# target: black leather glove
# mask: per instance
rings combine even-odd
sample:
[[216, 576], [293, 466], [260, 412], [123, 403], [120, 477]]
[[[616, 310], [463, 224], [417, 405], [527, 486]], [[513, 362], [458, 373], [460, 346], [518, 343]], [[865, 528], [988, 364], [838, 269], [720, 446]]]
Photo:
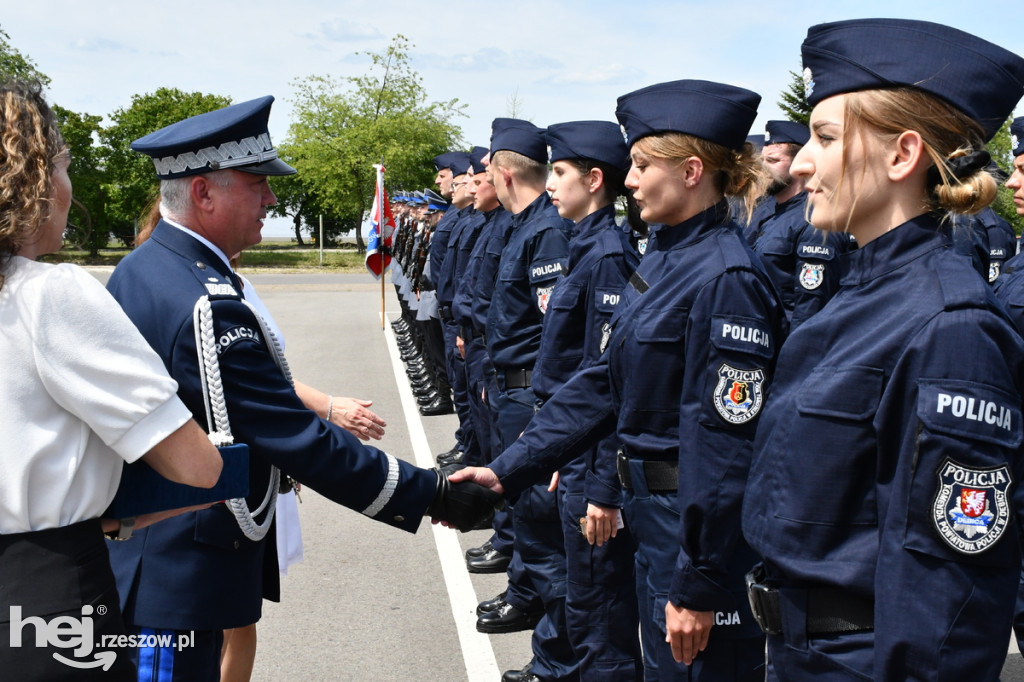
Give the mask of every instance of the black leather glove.
[[484, 529], [490, 527], [495, 509], [504, 509], [504, 498], [498, 493], [478, 484], [466, 481], [451, 483], [439, 469], [432, 469], [437, 475], [437, 486], [434, 497], [427, 510], [427, 515], [434, 519], [454, 525], [461, 532]]

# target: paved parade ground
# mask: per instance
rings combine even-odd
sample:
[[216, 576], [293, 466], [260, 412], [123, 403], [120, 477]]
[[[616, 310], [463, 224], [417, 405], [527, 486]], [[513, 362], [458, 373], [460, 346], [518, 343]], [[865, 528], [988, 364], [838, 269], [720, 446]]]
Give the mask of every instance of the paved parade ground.
[[[383, 525], [329, 502], [308, 488], [301, 493], [300, 513], [306, 558], [282, 577], [282, 603], [266, 603], [258, 629], [259, 643], [253, 680], [449, 681], [498, 682], [503, 670], [521, 668], [530, 660], [530, 633], [483, 635], [475, 631], [477, 601], [492, 598], [505, 588], [505, 575], [468, 575], [462, 552], [487, 540], [489, 531], [460, 534], [424, 521], [415, 536]], [[457, 422], [456, 416], [419, 417], [388, 325], [381, 329], [380, 285], [364, 274], [300, 274], [266, 275], [245, 273], [275, 318], [287, 341], [286, 353], [294, 377], [331, 394], [373, 399], [372, 409], [387, 421], [387, 435], [377, 445], [393, 455], [426, 466], [432, 466], [434, 454], [450, 449]], [[1024, 681], [1024, 661], [1012, 644], [1002, 679]], [[389, 280], [385, 288], [388, 319], [397, 317], [398, 304]], [[95, 271], [96, 276], [105, 282], [108, 273]]]

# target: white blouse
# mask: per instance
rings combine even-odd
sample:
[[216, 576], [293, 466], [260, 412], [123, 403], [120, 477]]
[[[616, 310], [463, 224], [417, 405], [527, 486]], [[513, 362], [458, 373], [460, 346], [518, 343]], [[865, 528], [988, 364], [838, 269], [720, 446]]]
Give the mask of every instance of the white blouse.
[[117, 489], [123, 462], [134, 462], [192, 417], [176, 394], [177, 384], [167, 373], [162, 362], [103, 286], [83, 269], [69, 265], [47, 265], [16, 256], [3, 265], [5, 280], [0, 291], [0, 533], [6, 534], [60, 527], [98, 516], [107, 508]]

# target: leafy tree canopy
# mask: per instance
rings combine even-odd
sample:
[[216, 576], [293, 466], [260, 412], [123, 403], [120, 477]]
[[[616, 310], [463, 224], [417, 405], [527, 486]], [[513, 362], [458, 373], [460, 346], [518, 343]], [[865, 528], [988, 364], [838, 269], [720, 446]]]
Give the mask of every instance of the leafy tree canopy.
[[[373, 63], [366, 75], [339, 80], [328, 76], [312, 76], [295, 82], [293, 118], [286, 147], [290, 162], [299, 172], [299, 181], [313, 197], [313, 202], [344, 226], [358, 227], [371, 207], [375, 181], [373, 164], [383, 162], [386, 168], [385, 181], [388, 187], [427, 187], [432, 185], [435, 173], [431, 161], [434, 156], [462, 145], [461, 131], [451, 120], [464, 114], [464, 106], [455, 99], [438, 102], [429, 101], [420, 76], [409, 65], [409, 41], [398, 34], [383, 53], [366, 53]], [[356, 229], [357, 241], [362, 248], [361, 234]]]

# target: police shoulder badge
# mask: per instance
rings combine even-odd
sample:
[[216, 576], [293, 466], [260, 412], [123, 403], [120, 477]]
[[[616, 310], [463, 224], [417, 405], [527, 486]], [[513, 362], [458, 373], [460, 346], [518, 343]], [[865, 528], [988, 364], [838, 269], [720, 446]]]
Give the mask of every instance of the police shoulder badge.
[[803, 288], [809, 290], [813, 290], [819, 287], [823, 283], [825, 266], [823, 264], [804, 262], [800, 262], [800, 268], [799, 281]]
[[742, 370], [723, 364], [718, 371], [719, 379], [714, 392], [713, 401], [717, 412], [726, 422], [737, 425], [747, 423], [756, 417], [763, 404], [764, 371], [760, 368], [751, 370]]
[[932, 518], [941, 538], [955, 551], [965, 554], [979, 554], [995, 544], [1005, 532], [1009, 524], [1011, 511], [1008, 492], [1012, 479], [1008, 466], [984, 469], [968, 468], [946, 458], [937, 471], [938, 487], [932, 506]]
[[990, 264], [988, 282], [993, 283], [999, 277], [1000, 273], [1000, 261], [992, 261]]

